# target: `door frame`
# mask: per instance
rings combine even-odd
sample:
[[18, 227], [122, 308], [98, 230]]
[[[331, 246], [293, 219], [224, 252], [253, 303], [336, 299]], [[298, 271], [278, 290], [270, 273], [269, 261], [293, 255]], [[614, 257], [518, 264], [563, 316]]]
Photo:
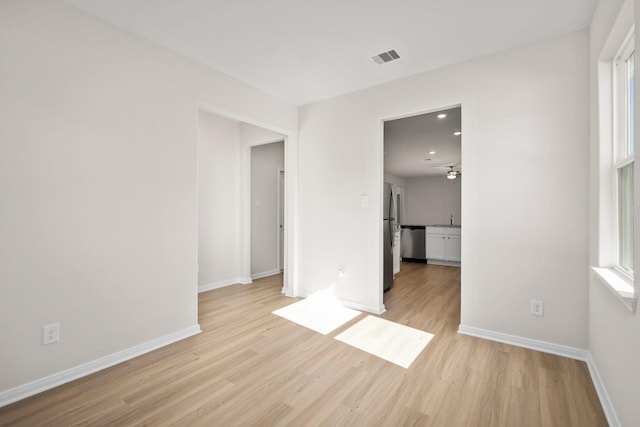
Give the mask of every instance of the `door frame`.
[[[439, 111], [458, 107], [463, 108], [463, 102], [453, 102], [455, 103], [435, 107], [431, 107], [415, 111], [381, 117], [378, 120], [378, 151], [380, 169], [379, 182], [378, 186], [379, 190], [378, 229], [378, 240], [379, 244], [378, 255], [378, 279], [377, 290], [379, 301], [379, 313], [385, 312], [384, 299], [384, 246], [383, 217], [384, 215], [383, 210], [384, 176], [384, 157], [385, 159], [384, 148], [385, 144], [384, 137], [384, 128], [385, 122], [427, 114]], [[462, 150], [462, 158], [464, 162], [464, 150]], [[464, 191], [460, 192], [463, 196]], [[462, 127], [464, 128], [464, 120]], [[462, 130], [464, 135], [464, 129]]]
[[[284, 218], [284, 206], [286, 202], [285, 197], [284, 190], [286, 187], [286, 174], [284, 168], [278, 168], [276, 177], [277, 181], [277, 205], [276, 228], [277, 237], [276, 240], [277, 244], [276, 261], [276, 268], [280, 270], [284, 270], [284, 258], [286, 258], [283, 247], [284, 243], [284, 232], [286, 228]], [[284, 284], [283, 285], [283, 293], [285, 293]], [[282, 217], [282, 223], [280, 222]]]
[[[245, 241], [244, 248], [244, 257], [241, 252], [241, 266], [244, 259], [244, 267], [244, 275], [250, 279], [245, 283], [252, 283], [251, 274], [251, 246], [252, 226], [251, 222], [252, 200], [251, 176], [252, 148], [259, 146], [282, 142], [284, 146], [285, 158], [285, 170], [286, 168], [286, 159], [287, 137], [279, 137], [262, 140], [258, 142], [249, 144], [242, 146], [242, 150], [244, 154], [244, 159], [241, 159], [241, 182], [244, 180], [248, 188], [241, 192], [241, 212], [243, 212], [244, 222], [244, 237]], [[283, 277], [283, 284], [282, 293], [286, 294], [288, 289], [288, 284], [285, 278], [287, 275], [285, 265]], [[287, 195], [285, 190], [285, 204], [287, 199]], [[287, 243], [285, 240], [285, 251], [287, 247]]]

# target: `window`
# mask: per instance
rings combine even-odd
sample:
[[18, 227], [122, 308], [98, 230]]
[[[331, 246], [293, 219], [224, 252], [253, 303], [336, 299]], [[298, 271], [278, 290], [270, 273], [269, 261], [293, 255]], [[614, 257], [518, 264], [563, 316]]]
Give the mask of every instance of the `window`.
[[634, 231], [634, 135], [635, 131], [634, 108], [635, 85], [634, 78], [634, 35], [633, 28], [624, 41], [620, 50], [613, 61], [614, 69], [614, 161], [616, 196], [618, 202], [614, 204], [617, 211], [616, 219], [617, 241], [617, 259], [616, 268], [628, 276], [633, 277]]
[[640, 291], [640, 281], [636, 282], [634, 278], [634, 229], [635, 121], [635, 56], [633, 16], [633, 1], [625, 1], [617, 20], [613, 26], [598, 58], [597, 69], [598, 90], [597, 94], [598, 108], [597, 162], [598, 186], [594, 189], [598, 202], [598, 209], [594, 214], [598, 222], [598, 227], [596, 232], [597, 254], [596, 264], [591, 267], [600, 282], [608, 288], [623, 304], [630, 312], [635, 312]]

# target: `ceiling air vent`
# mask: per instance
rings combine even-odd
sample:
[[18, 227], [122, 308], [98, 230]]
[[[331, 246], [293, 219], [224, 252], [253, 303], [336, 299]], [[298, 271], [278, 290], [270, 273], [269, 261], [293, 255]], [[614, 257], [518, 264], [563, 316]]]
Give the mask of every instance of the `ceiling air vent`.
[[372, 57], [372, 60], [379, 65], [390, 62], [396, 60], [400, 58], [396, 51], [394, 50], [389, 50], [391, 51], [384, 52]]

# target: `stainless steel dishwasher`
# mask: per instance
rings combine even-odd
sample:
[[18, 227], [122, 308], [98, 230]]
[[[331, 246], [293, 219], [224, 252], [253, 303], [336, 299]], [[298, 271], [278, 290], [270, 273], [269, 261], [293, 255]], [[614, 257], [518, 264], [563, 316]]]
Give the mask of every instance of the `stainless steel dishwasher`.
[[425, 229], [425, 225], [401, 225], [401, 251], [400, 253], [403, 261], [426, 262], [426, 250]]

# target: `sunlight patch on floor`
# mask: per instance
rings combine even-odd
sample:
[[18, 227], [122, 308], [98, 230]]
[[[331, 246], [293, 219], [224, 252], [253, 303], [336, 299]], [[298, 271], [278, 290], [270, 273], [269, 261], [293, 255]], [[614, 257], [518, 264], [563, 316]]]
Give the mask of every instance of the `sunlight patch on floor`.
[[336, 329], [361, 314], [361, 312], [345, 307], [335, 298], [328, 292], [321, 292], [302, 300], [272, 312], [275, 314], [286, 319], [312, 330], [325, 335]]
[[407, 369], [415, 359], [428, 344], [434, 335], [426, 332], [393, 322], [374, 316], [369, 315], [365, 318], [338, 335], [334, 338], [342, 342]]

